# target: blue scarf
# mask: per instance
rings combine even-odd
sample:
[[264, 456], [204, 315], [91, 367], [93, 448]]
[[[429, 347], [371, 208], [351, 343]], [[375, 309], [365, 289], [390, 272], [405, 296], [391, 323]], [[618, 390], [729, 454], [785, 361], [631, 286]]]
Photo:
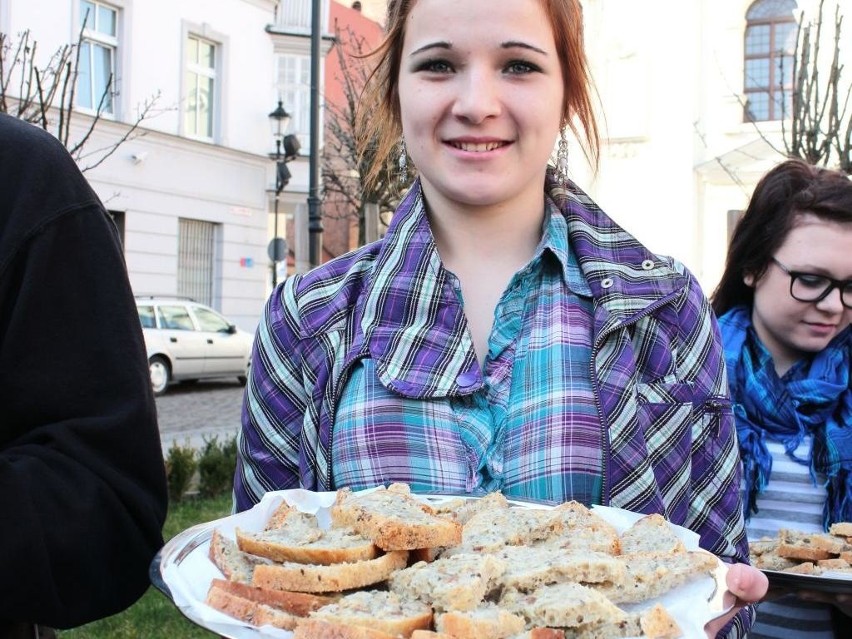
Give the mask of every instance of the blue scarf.
[[[777, 375], [771, 355], [758, 338], [751, 324], [750, 309], [740, 305], [719, 318], [743, 464], [747, 518], [757, 510], [756, 498], [765, 488], [771, 475], [772, 459], [766, 445], [767, 438], [782, 443], [789, 458], [808, 467], [815, 484], [822, 482], [828, 494], [823, 513], [825, 529], [833, 522], [852, 520], [852, 392], [850, 388], [850, 353], [852, 349], [852, 328], [847, 328], [811, 358], [797, 362], [781, 379]], [[801, 459], [793, 453], [804, 439], [813, 437], [809, 459]]]

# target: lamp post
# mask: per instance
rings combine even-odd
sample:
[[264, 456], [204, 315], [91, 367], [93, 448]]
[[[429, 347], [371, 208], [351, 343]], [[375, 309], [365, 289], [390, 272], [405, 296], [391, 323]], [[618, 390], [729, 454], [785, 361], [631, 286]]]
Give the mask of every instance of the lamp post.
[[289, 182], [291, 175], [286, 162], [296, 157], [301, 146], [296, 135], [285, 135], [291, 117], [283, 107], [282, 101], [279, 100], [275, 109], [269, 113], [269, 117], [273, 136], [275, 140], [275, 152], [270, 154], [270, 158], [276, 162], [274, 205], [274, 228], [273, 237], [268, 249], [269, 256], [272, 262], [272, 283], [273, 289], [277, 284], [277, 264], [286, 258], [286, 241], [278, 236], [278, 219], [279, 197], [282, 190]]

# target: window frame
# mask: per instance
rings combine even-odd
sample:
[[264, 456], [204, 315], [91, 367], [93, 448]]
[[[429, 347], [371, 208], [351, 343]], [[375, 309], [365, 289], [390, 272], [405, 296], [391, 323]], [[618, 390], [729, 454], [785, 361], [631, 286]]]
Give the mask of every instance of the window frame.
[[[185, 32], [183, 41], [184, 53], [183, 58], [184, 62], [182, 80], [184, 87], [181, 114], [181, 128], [184, 135], [189, 138], [209, 142], [215, 142], [219, 137], [220, 88], [222, 83], [222, 79], [220, 71], [222, 67], [222, 43], [213, 38], [191, 29]], [[198, 125], [201, 120], [197, 107], [194, 112], [196, 120], [194, 133], [190, 132], [188, 118], [191, 112], [189, 108], [190, 100], [190, 86], [187, 78], [191, 74], [195, 75], [197, 87], [197, 78], [201, 77], [212, 80], [212, 89], [209, 101], [210, 115], [209, 119], [210, 125], [209, 135], [198, 134]], [[213, 48], [212, 67], [204, 67], [197, 62], [189, 60], [190, 40], [194, 40], [201, 44], [209, 45]]]
[[[795, 64], [796, 49], [788, 50], [782, 48], [784, 43], [777, 44], [779, 36], [779, 26], [793, 24], [796, 29], [798, 24], [795, 13], [799, 3], [795, 2], [793, 12], [789, 15], [778, 15], [749, 18], [749, 14], [767, 0], [757, 0], [750, 4], [746, 12], [746, 25], [743, 34], [743, 94], [744, 98], [743, 122], [770, 122], [782, 120], [787, 116], [787, 102], [792, 94], [795, 80], [790, 66], [790, 83], [779, 83], [776, 77], [778, 73], [786, 74], [787, 70], [783, 63], [784, 59], [789, 59], [791, 65]], [[749, 35], [752, 30], [761, 27], [769, 27], [769, 42], [768, 51], [764, 50], [757, 53], [748, 53]], [[766, 85], [756, 86], [749, 86], [748, 66], [751, 61], [760, 61], [765, 60], [768, 65], [768, 80]], [[753, 113], [749, 105], [751, 95], [767, 96], [768, 102], [765, 112], [758, 114]]]
[[[78, 70], [75, 89], [76, 93], [74, 108], [82, 112], [93, 114], [99, 114], [103, 117], [116, 118], [118, 109], [118, 79], [119, 55], [122, 25], [122, 7], [102, 0], [85, 0], [85, 2], [94, 6], [94, 17], [90, 15], [84, 27], [83, 21], [86, 16], [82, 1], [77, 3], [78, 13], [78, 24], [81, 46], [87, 44], [89, 50], [87, 75], [89, 79], [87, 88], [92, 106], [81, 104], [79, 98], [82, 93], [81, 86], [81, 75]], [[95, 60], [93, 53], [96, 48], [110, 51], [110, 73], [112, 78], [108, 101], [100, 108], [101, 100], [104, 95], [104, 90], [96, 92], [95, 87], [96, 76], [94, 72]], [[112, 12], [114, 17], [114, 34], [106, 33], [98, 30], [99, 16], [99, 9], [104, 9]]]

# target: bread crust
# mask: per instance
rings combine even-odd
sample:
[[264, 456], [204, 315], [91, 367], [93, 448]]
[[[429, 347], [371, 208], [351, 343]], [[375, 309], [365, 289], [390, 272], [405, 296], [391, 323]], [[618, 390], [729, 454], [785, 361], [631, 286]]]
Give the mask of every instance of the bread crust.
[[286, 523], [284, 528], [260, 533], [252, 533], [237, 529], [235, 533], [237, 545], [240, 550], [275, 561], [327, 565], [375, 559], [381, 551], [368, 539], [349, 529], [336, 528], [327, 530], [316, 528], [316, 534], [307, 540], [297, 534], [279, 534], [279, 530], [286, 531]]
[[209, 590], [205, 601], [207, 605], [228, 615], [257, 626], [268, 625], [287, 630], [295, 629], [299, 617], [284, 611], [234, 594], [214, 584]]
[[331, 518], [336, 526], [350, 526], [385, 551], [455, 546], [461, 542], [462, 528], [459, 523], [436, 515], [429, 506], [411, 496], [408, 486], [401, 484], [392, 484], [389, 488], [380, 487], [372, 491], [356, 493], [347, 488], [339, 489], [334, 503], [331, 508]]
[[433, 616], [431, 606], [415, 601], [403, 600], [394, 593], [385, 591], [361, 591], [347, 595], [334, 604], [329, 605], [314, 613], [311, 618], [347, 625], [364, 626], [394, 635], [408, 637], [414, 630], [431, 628]]
[[297, 564], [292, 562], [270, 565], [260, 565], [255, 568], [252, 582], [254, 586], [265, 588], [312, 593], [337, 592], [370, 586], [385, 580], [396, 571], [406, 567], [408, 551], [392, 551], [375, 559], [335, 565], [315, 565]]
[[251, 582], [254, 570], [257, 565], [271, 562], [264, 558], [254, 556], [240, 551], [235, 542], [221, 534], [218, 529], [214, 529], [211, 536], [208, 554], [211, 561], [222, 573], [229, 580], [247, 583]]
[[523, 617], [498, 608], [494, 606], [465, 612], [459, 611], [451, 611], [436, 616], [436, 629], [451, 636], [468, 639], [505, 639], [523, 631], [525, 626], [525, 621]]
[[313, 618], [299, 620], [293, 634], [293, 639], [398, 639], [398, 636], [363, 626], [346, 625]]
[[217, 579], [211, 581], [211, 587], [216, 587], [238, 597], [273, 607], [303, 618], [315, 610], [339, 600], [339, 596], [334, 595], [329, 596], [298, 592], [277, 590], [256, 587], [246, 583]]

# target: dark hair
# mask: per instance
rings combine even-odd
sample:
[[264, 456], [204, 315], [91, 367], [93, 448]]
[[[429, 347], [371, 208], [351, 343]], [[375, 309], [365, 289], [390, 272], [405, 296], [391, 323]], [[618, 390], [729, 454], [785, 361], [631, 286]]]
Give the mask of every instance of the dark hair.
[[[363, 165], [365, 161], [369, 167], [365, 182], [374, 185], [383, 167], [391, 156], [402, 135], [401, 118], [399, 108], [398, 79], [407, 18], [417, 0], [389, 0], [385, 39], [372, 55], [376, 56], [376, 65], [368, 79], [362, 94], [357, 116], [358, 155]], [[539, 0], [550, 22], [563, 76], [564, 89], [563, 122], [583, 142], [590, 161], [596, 164], [599, 156], [599, 135], [592, 102], [593, 88], [583, 41], [583, 14], [579, 0]]]
[[713, 308], [718, 316], [739, 305], [752, 306], [754, 291], [742, 279], [749, 273], [756, 281], [764, 274], [772, 258], [802, 214], [809, 213], [829, 222], [852, 223], [852, 180], [841, 172], [813, 166], [801, 160], [792, 159], [781, 163], [764, 175], [755, 188], [746, 211], [736, 226], [729, 246], [723, 275], [712, 297]]

